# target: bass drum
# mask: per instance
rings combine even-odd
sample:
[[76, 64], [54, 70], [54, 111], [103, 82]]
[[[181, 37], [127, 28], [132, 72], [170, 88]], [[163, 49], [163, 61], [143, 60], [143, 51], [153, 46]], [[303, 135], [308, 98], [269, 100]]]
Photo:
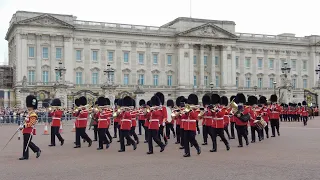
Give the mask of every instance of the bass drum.
[[172, 114], [171, 108], [167, 107], [166, 106], [167, 114], [167, 122], [169, 123], [173, 122], [172, 121], [171, 113]]

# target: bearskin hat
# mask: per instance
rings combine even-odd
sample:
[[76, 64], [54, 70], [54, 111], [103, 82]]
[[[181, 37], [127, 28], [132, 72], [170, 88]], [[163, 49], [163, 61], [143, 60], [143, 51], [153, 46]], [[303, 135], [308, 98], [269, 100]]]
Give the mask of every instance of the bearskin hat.
[[307, 105], [306, 101], [302, 101], [302, 105], [305, 105], [303, 106]]
[[85, 96], [81, 96], [79, 99], [80, 103], [80, 105], [84, 106], [87, 105], [87, 98]]
[[38, 103], [38, 102], [35, 96], [33, 95], [28, 95], [26, 98], [26, 107], [29, 107], [27, 108], [32, 107], [33, 109], [37, 109]]
[[98, 105], [99, 106], [105, 106], [106, 104], [106, 99], [104, 97], [100, 97], [97, 99]]
[[117, 104], [119, 106], [123, 106], [123, 99], [118, 99]]
[[215, 105], [213, 104], [219, 104], [220, 102], [221, 97], [217, 94], [212, 94], [211, 97], [211, 104]]
[[260, 104], [267, 104], [267, 100], [265, 96], [260, 96], [259, 101]]
[[272, 94], [270, 97], [270, 100], [272, 103], [277, 102], [277, 95], [276, 94]]
[[135, 107], [136, 107], [136, 103], [135, 99], [131, 98], [132, 102], [132, 106]]
[[118, 104], [119, 99], [115, 99], [114, 102], [115, 105], [119, 105]]
[[145, 105], [146, 103], [144, 99], [141, 99], [139, 102], [139, 106]]
[[58, 98], [56, 98], [52, 100], [51, 105], [52, 106], [61, 106], [61, 100]]
[[236, 95], [235, 97], [234, 95], [230, 97], [230, 103], [233, 99], [234, 102], [236, 97]]
[[151, 103], [150, 99], [149, 102], [148, 100], [146, 104], [150, 107], [152, 106]]
[[198, 105], [198, 96], [195, 94], [190, 94], [188, 97], [188, 104], [197, 105]]
[[106, 104], [107, 105], [111, 105], [111, 102], [109, 98], [105, 98]]
[[220, 104], [227, 106], [228, 104], [228, 98], [226, 96], [222, 96], [220, 99]]
[[164, 105], [165, 99], [163, 93], [159, 92], [158, 92], [154, 95], [157, 96], [158, 96], [160, 100], [161, 105]]
[[174, 107], [174, 101], [172, 99], [168, 99], [170, 100], [167, 100], [167, 107]]
[[132, 106], [132, 98], [129, 96], [125, 96], [122, 101], [122, 105], [126, 107], [128, 107]]
[[74, 104], [78, 107], [81, 106], [80, 101], [79, 99], [75, 99], [75, 100]]
[[235, 102], [238, 104], [242, 103], [240, 104], [246, 104], [246, 98], [244, 94], [242, 93], [238, 93], [236, 96]]
[[202, 99], [203, 106], [208, 105], [212, 104], [211, 103], [211, 97], [210, 96], [206, 94], [206, 95], [203, 96]]
[[249, 96], [248, 99], [248, 105], [252, 105], [250, 106], [257, 104], [258, 104], [258, 100], [256, 96]]
[[298, 106], [301, 106], [301, 103], [298, 103]]
[[161, 104], [160, 98], [158, 96], [154, 95], [151, 99], [151, 105], [154, 106], [160, 106]]

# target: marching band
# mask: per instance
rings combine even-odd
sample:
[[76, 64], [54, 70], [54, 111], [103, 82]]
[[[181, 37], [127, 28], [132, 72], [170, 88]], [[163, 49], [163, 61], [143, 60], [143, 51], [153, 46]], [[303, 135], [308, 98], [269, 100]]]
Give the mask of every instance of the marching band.
[[[120, 147], [119, 152], [125, 152], [125, 146], [132, 146], [135, 151], [140, 141], [135, 131], [137, 126], [139, 127], [139, 135], [142, 135], [142, 130], [144, 130], [144, 143], [148, 143], [148, 154], [154, 154], [153, 141], [160, 147], [160, 152], [164, 151], [170, 137], [170, 130], [173, 134], [173, 138], [177, 138], [175, 144], [180, 145], [179, 149], [184, 149], [184, 157], [191, 157], [190, 146], [195, 148], [198, 155], [201, 155], [201, 148], [198, 143], [196, 137], [198, 129], [198, 121], [202, 122], [203, 145], [208, 145], [208, 136], [212, 141], [212, 148], [210, 152], [217, 152], [217, 135], [225, 145], [228, 152], [230, 149], [229, 141], [235, 138], [235, 130], [236, 128], [239, 145], [238, 147], [243, 147], [243, 137], [247, 146], [249, 145], [248, 134], [248, 124], [251, 131], [251, 143], [256, 143], [256, 134], [259, 141], [263, 141], [265, 136], [269, 139], [269, 121], [272, 133], [271, 137], [280, 136], [280, 121], [302, 121], [304, 125], [307, 125], [310, 110], [305, 101], [300, 104], [277, 104], [277, 96], [272, 94], [268, 103], [266, 96], [260, 96], [259, 100], [256, 96], [250, 96], [246, 99], [245, 95], [241, 93], [231, 97], [229, 104], [227, 96], [220, 97], [218, 94], [207, 94], [202, 97], [202, 107], [199, 103], [198, 96], [194, 94], [190, 94], [187, 99], [183, 96], [178, 97], [175, 102], [170, 98], [164, 106], [165, 99], [162, 93], [158, 92], [147, 102], [143, 99], [139, 101], [139, 108], [135, 108], [135, 102], [131, 97], [127, 96], [122, 99], [115, 99], [115, 108], [111, 107], [110, 99], [103, 97], [99, 97], [93, 106], [87, 104], [87, 99], [83, 96], [75, 100], [75, 107], [72, 115], [76, 117], [75, 124], [75, 148], [81, 148], [80, 137], [91, 146], [92, 141], [86, 132], [87, 122], [91, 118], [91, 124], [94, 128], [94, 141], [98, 141], [98, 146], [97, 150], [103, 150], [105, 145], [108, 150], [113, 138], [119, 137]], [[37, 116], [34, 112], [37, 107], [37, 101], [34, 96], [30, 95], [26, 99], [26, 103], [29, 113], [25, 120], [24, 124], [20, 126], [18, 130], [22, 130], [24, 143], [23, 144], [23, 157], [19, 160], [24, 160], [29, 158], [29, 146], [38, 158], [42, 152], [32, 141], [32, 136], [35, 135], [35, 126], [37, 122]], [[55, 146], [55, 136], [59, 139], [61, 146], [64, 145], [64, 141], [59, 132], [63, 111], [61, 107], [61, 101], [58, 99], [53, 99], [50, 108], [50, 114], [52, 118], [51, 127], [51, 140], [50, 147]], [[113, 120], [114, 134], [112, 139], [109, 130]], [[231, 134], [229, 134], [229, 127], [230, 126]], [[226, 131], [227, 139], [225, 136]]]

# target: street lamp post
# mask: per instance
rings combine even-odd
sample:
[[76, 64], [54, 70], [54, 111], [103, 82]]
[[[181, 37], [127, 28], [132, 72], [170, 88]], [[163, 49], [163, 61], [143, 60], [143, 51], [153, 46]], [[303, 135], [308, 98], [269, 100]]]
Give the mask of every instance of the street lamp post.
[[109, 65], [111, 64], [107, 64], [107, 68], [103, 71], [106, 76], [106, 81], [101, 87], [103, 90], [103, 94], [105, 97], [109, 97], [111, 105], [113, 106], [114, 104], [115, 94], [114, 96], [113, 92], [116, 88], [116, 85], [114, 83], [114, 75], [115, 69], [114, 69]]
[[258, 88], [257, 86], [254, 86], [255, 94], [256, 97], [256, 92]]
[[277, 82], [275, 81], [273, 82], [274, 94], [276, 94], [276, 86]]
[[107, 68], [108, 69], [104, 70], [104, 72], [107, 76], [107, 82], [105, 82], [109, 85], [113, 85], [114, 81], [113, 83], [114, 71], [116, 71], [112, 68], [111, 67], [109, 63], [107, 66]]
[[59, 67], [56, 67], [55, 70], [56, 73], [59, 73], [59, 78], [58, 81], [60, 85], [63, 80], [63, 77], [62, 77], [66, 71], [66, 70], [65, 66], [64, 68], [62, 62], [59, 62]]
[[210, 85], [211, 93], [213, 92], [214, 84], [212, 81], [209, 85]]
[[279, 91], [280, 93], [280, 89], [286, 89], [287, 101], [289, 101], [285, 103], [289, 103], [291, 100], [291, 90], [292, 88], [291, 83], [288, 77], [289, 73], [290, 75], [291, 68], [289, 67], [287, 62], [284, 62], [284, 66], [281, 69], [281, 70], [284, 75], [284, 83], [283, 87], [279, 87]]

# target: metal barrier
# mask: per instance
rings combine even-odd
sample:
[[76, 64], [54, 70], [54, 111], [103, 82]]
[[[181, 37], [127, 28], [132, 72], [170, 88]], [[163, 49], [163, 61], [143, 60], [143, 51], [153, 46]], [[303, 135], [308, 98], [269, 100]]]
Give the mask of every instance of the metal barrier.
[[[18, 125], [23, 122], [26, 116], [22, 116], [6, 115], [0, 115], [0, 124], [18, 124]], [[50, 117], [43, 115], [38, 115], [38, 123], [51, 123], [52, 119], [52, 117]], [[62, 117], [62, 121], [66, 121], [75, 120], [76, 117], [74, 117], [70, 115], [67, 115]]]

